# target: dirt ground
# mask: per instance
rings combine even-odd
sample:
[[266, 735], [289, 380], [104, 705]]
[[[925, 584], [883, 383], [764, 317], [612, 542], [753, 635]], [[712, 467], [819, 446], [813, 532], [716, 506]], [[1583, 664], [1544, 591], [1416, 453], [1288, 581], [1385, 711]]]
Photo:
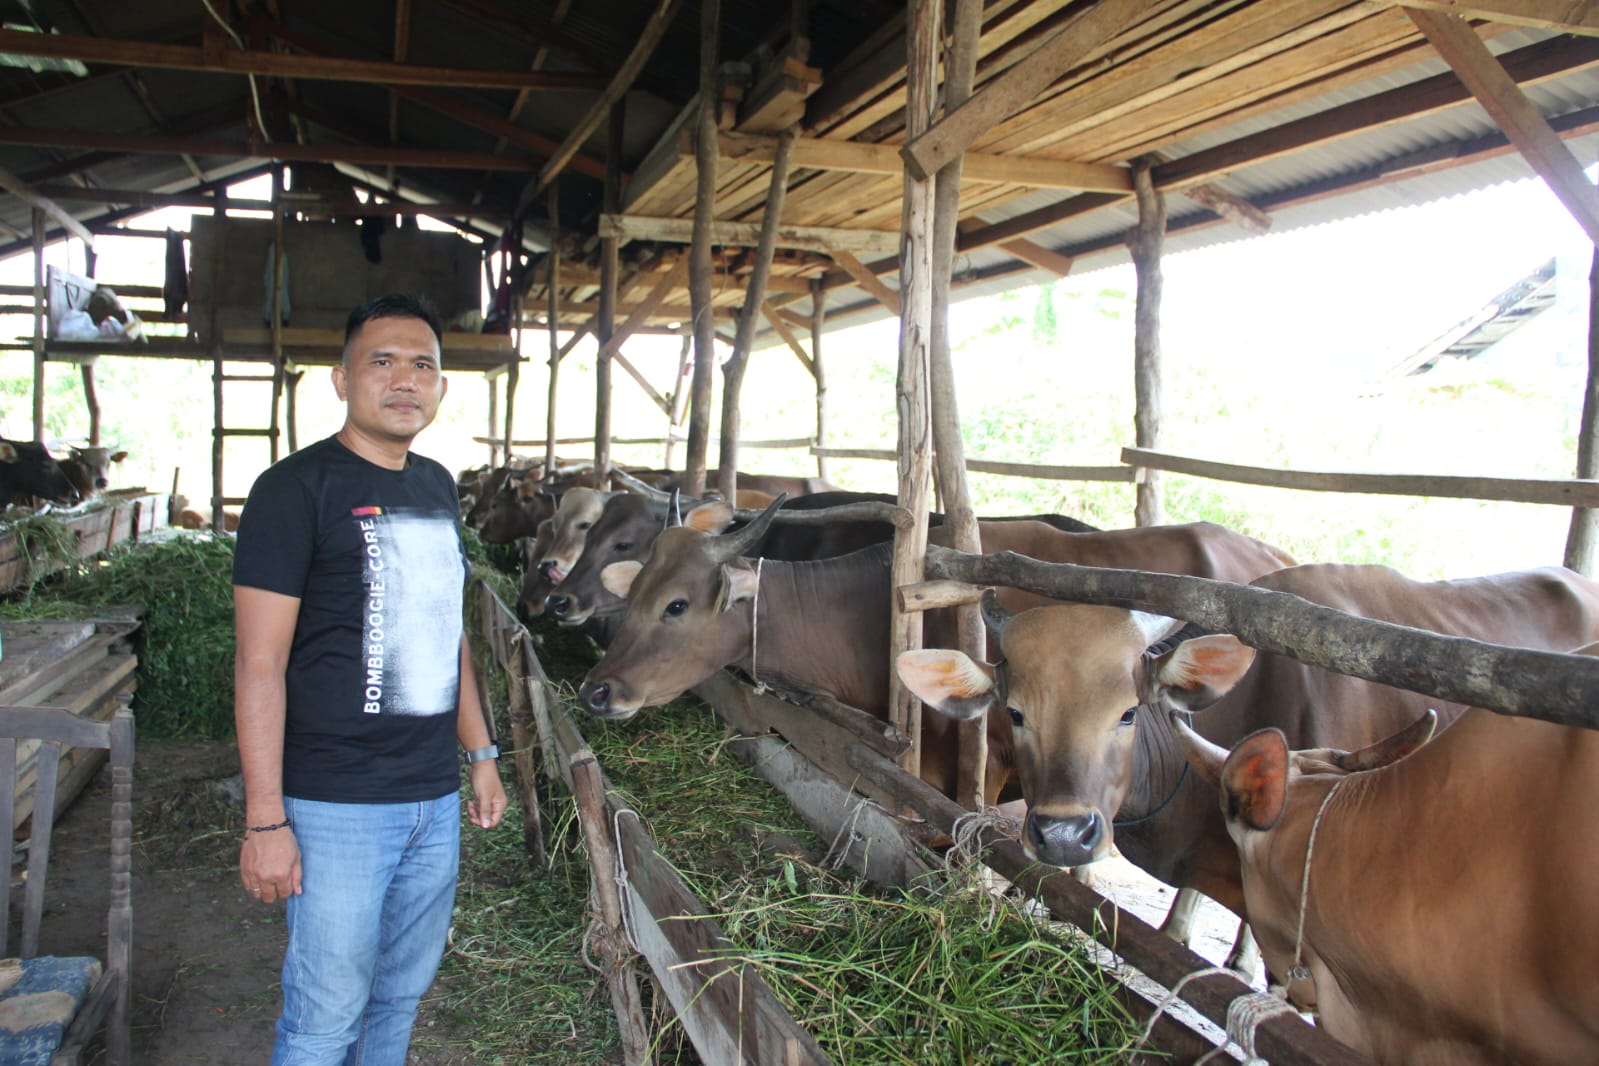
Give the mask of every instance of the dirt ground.
[[[226, 785], [239, 769], [232, 745], [183, 743], [139, 739], [136, 755], [133, 872], [134, 940], [133, 1066], [241, 1066], [268, 1061], [279, 1004], [278, 972], [285, 938], [282, 907], [251, 903], [239, 887], [235, 865], [239, 838], [237, 824]], [[109, 775], [103, 770], [57, 823], [42, 947], [51, 953], [104, 953]], [[414, 1066], [465, 1066], [471, 1060], [451, 1050], [447, 1016], [433, 1013], [425, 1000], [409, 1061]], [[96, 1048], [92, 1063], [103, 1063], [103, 1049]]]

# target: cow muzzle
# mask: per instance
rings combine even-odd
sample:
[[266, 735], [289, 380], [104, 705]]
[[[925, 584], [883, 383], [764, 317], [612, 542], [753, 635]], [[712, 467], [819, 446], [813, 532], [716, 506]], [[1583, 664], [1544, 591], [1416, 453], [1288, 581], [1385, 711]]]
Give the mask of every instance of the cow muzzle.
[[539, 572], [554, 585], [560, 584], [568, 574], [563, 570], [555, 560], [544, 560], [538, 565]]
[[573, 597], [568, 595], [560, 594], [549, 594], [544, 601], [544, 611], [563, 625], [575, 625], [587, 620], [588, 612], [580, 612]]
[[1074, 867], [1088, 864], [1104, 856], [1096, 854], [1107, 841], [1107, 827], [1098, 810], [1060, 818], [1031, 810], [1024, 823], [1024, 849], [1037, 861], [1060, 867]]
[[579, 700], [587, 711], [598, 718], [616, 721], [626, 720], [637, 713], [638, 707], [619, 707], [614, 704], [615, 693], [610, 683], [602, 681], [598, 682], [584, 681], [578, 689]]

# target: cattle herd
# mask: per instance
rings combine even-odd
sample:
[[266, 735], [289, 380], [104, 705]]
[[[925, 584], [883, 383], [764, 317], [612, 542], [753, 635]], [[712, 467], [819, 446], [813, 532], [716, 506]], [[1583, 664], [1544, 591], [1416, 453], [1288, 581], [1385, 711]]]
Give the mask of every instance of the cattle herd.
[[[463, 515], [488, 543], [521, 543], [526, 570], [517, 610], [586, 629], [605, 650], [579, 687], [579, 702], [596, 717], [621, 720], [672, 699], [729, 666], [778, 689], [824, 695], [883, 718], [888, 714], [890, 669], [936, 713], [923, 719], [922, 777], [950, 795], [955, 787], [957, 720], [984, 720], [989, 742], [985, 804], [1020, 800], [1022, 846], [1036, 862], [1077, 869], [1117, 852], [1181, 891], [1164, 929], [1186, 940], [1199, 892], [1243, 916], [1236, 966], [1259, 944], [1270, 980], [1337, 1038], [1383, 1063], [1599, 1062], [1599, 732], [1459, 706], [1322, 670], [1166, 618], [1111, 607], [1063, 603], [1005, 587], [985, 593], [986, 662], [954, 650], [952, 619], [928, 613], [923, 649], [888, 662], [892, 526], [882, 519], [784, 523], [782, 513], [893, 499], [832, 489], [813, 480], [739, 475], [740, 505], [766, 508], [743, 525], [726, 502], [668, 503], [664, 492], [604, 491], [584, 472], [546, 477], [531, 463], [461, 476]], [[1196, 576], [1252, 584], [1355, 615], [1485, 642], [1572, 652], [1599, 641], [1599, 584], [1563, 568], [1421, 583], [1384, 566], [1298, 563], [1281, 549], [1208, 522], [1103, 531], [1059, 515], [980, 520], [983, 551], [1012, 551], [1044, 561]], [[666, 491], [676, 482], [670, 471], [634, 471], [631, 480]], [[929, 539], [945, 543], [938, 514]]]
[[68, 458], [56, 459], [42, 443], [0, 440], [0, 512], [12, 506], [38, 506], [44, 504], [72, 505], [90, 499], [109, 487], [109, 476], [112, 464], [121, 462], [127, 453], [102, 446], [70, 447]]
[[[740, 505], [765, 509], [743, 525], [726, 502], [667, 503], [671, 471], [634, 471], [632, 479], [662, 492], [603, 491], [584, 472], [544, 478], [533, 463], [462, 475], [462, 513], [487, 543], [521, 543], [526, 570], [517, 610], [586, 629], [605, 650], [579, 687], [579, 702], [598, 718], [624, 719], [672, 699], [729, 666], [777, 689], [823, 695], [886, 719], [891, 671], [936, 713], [923, 719], [922, 778], [953, 795], [959, 719], [985, 721], [989, 747], [984, 804], [1020, 800], [1022, 846], [1039, 863], [1078, 869], [1117, 852], [1181, 892], [1164, 929], [1186, 941], [1199, 892], [1244, 917], [1232, 964], [1249, 967], [1257, 941], [1271, 982], [1349, 1046], [1387, 1063], [1599, 1062], [1599, 732], [1489, 713], [1318, 669], [1170, 619], [1111, 607], [1063, 603], [1005, 587], [985, 593], [986, 662], [954, 650], [952, 619], [929, 611], [923, 649], [888, 662], [892, 526], [882, 519], [784, 523], [782, 513], [893, 500], [885, 495], [839, 491], [811, 480], [740, 475]], [[1102, 531], [1061, 515], [980, 519], [981, 547], [1056, 562], [1196, 576], [1256, 585], [1358, 616], [1481, 641], [1551, 651], [1579, 651], [1599, 641], [1599, 584], [1561, 567], [1422, 583], [1381, 565], [1299, 564], [1283, 550], [1209, 522]], [[938, 514], [929, 539], [946, 543]]]

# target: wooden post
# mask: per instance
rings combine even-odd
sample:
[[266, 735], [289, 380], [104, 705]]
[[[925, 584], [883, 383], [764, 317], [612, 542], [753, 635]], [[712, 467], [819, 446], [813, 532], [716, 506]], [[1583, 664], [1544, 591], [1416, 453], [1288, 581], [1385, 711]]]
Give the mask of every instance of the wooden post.
[[94, 376], [96, 357], [87, 357], [80, 366], [80, 370], [89, 420], [89, 447], [97, 447], [100, 443], [101, 421], [101, 411], [96, 390]]
[[288, 451], [292, 453], [298, 450], [296, 397], [298, 385], [306, 373], [302, 370], [297, 370], [286, 374], [285, 416], [286, 422]]
[[[900, 263], [901, 323], [897, 380], [899, 503], [912, 516], [908, 527], [896, 527], [892, 573], [894, 587], [919, 582], [924, 576], [932, 445], [928, 372], [933, 266], [932, 240], [933, 180], [918, 180], [907, 167], [904, 178]], [[907, 0], [907, 138], [916, 138], [930, 127], [937, 97], [936, 71], [942, 0]], [[908, 773], [919, 776], [921, 703], [903, 687], [895, 670], [890, 669], [890, 723], [912, 738], [912, 745], [900, 759]], [[923, 640], [921, 613], [903, 611], [895, 600], [891, 615], [890, 663], [903, 651], [920, 649]]]
[[[815, 441], [818, 449], [826, 448], [826, 383], [822, 353], [822, 335], [824, 330], [827, 293], [820, 277], [813, 277], [810, 282], [812, 303], [811, 320], [811, 367], [816, 387], [816, 418]], [[819, 478], [825, 481], [828, 477], [828, 463], [825, 455], [818, 454], [816, 458]]]
[[[538, 797], [536, 752], [538, 741], [534, 712], [532, 691], [543, 683], [536, 667], [532, 666], [531, 634], [522, 626], [512, 628], [506, 660], [508, 688], [507, 716], [511, 730], [513, 749], [512, 760], [515, 771], [517, 792], [523, 807], [523, 837], [525, 850], [536, 868], [547, 864], [547, 844]], [[486, 606], [485, 615], [497, 612]]]
[[[484, 376], [489, 389], [488, 402], [487, 431], [486, 435], [489, 442], [491, 468], [497, 468], [501, 465], [500, 458], [500, 449], [501, 441], [497, 433], [499, 422], [499, 389], [498, 376], [491, 373]], [[505, 458], [509, 459], [508, 453]]]
[[[522, 333], [522, 296], [514, 291], [511, 300], [511, 330], [512, 346], [511, 359], [506, 369], [507, 392], [503, 431], [503, 448], [508, 460], [511, 456], [514, 436], [514, 415], [516, 391], [519, 383]], [[514, 263], [520, 255], [519, 249], [509, 261]]]
[[[936, 453], [936, 480], [953, 548], [975, 554], [981, 552], [977, 521], [966, 482], [964, 448], [950, 347], [948, 314], [964, 157], [957, 155], [936, 173], [933, 214], [929, 373], [932, 427]], [[956, 0], [951, 46], [945, 62], [944, 104], [947, 111], [957, 108], [971, 96], [982, 20], [982, 0]], [[957, 799], [965, 807], [981, 809], [988, 744], [986, 719], [961, 722]], [[986, 634], [979, 605], [968, 605], [957, 609], [957, 647], [977, 661], [986, 661]]]
[[34, 207], [32, 211], [32, 236], [34, 267], [34, 329], [31, 341], [33, 357], [33, 419], [34, 441], [42, 443], [44, 439], [45, 355], [45, 324], [46, 302], [44, 254], [45, 240], [45, 213], [40, 207]]
[[675, 438], [683, 423], [688, 404], [689, 390], [685, 385], [685, 377], [690, 373], [694, 334], [691, 325], [685, 325], [682, 330], [680, 353], [668, 410], [667, 441], [662, 465], [667, 469], [673, 469], [676, 444]]
[[271, 322], [270, 326], [272, 367], [269, 449], [271, 462], [275, 463], [279, 458], [280, 415], [280, 399], [283, 393], [285, 372], [282, 331], [282, 284], [286, 259], [283, 197], [283, 168], [278, 166], [273, 169], [272, 195], [273, 199], [274, 249], [271, 289]]
[[558, 195], [559, 183], [557, 178], [551, 182], [548, 192], [548, 205], [551, 241], [547, 261], [547, 319], [549, 354], [548, 364], [549, 370], [546, 424], [546, 441], [544, 465], [545, 476], [551, 475], [555, 469], [556, 459], [557, 422], [556, 415], [558, 373], [562, 354], [558, 340], [560, 258], [560, 224]]
[[719, 0], [701, 0], [699, 104], [696, 133], [696, 197], [690, 253], [690, 300], [694, 338], [694, 358], [688, 439], [682, 490], [685, 495], [700, 496], [704, 493], [715, 364], [715, 325], [712, 307], [713, 268], [711, 246], [718, 162], [718, 101]]
[[[213, 299], [207, 329], [208, 345], [212, 359], [213, 377], [213, 415], [211, 521], [213, 531], [219, 534], [225, 533], [223, 496], [224, 492], [224, 354], [217, 314], [219, 301]], [[214, 241], [210, 267], [213, 277], [221, 277], [223, 240]], [[227, 197], [225, 187], [219, 187], [215, 197], [214, 215], [220, 220], [226, 217]]]
[[[1576, 478], [1599, 478], [1599, 245], [1596, 245], [1590, 273], [1590, 301], [1588, 347], [1588, 370], [1578, 442]], [[1573, 509], [1563, 565], [1585, 575], [1592, 576], [1596, 544], [1599, 544], [1599, 510], [1579, 507]]]
[[739, 453], [741, 388], [766, 292], [784, 200], [797, 129], [791, 127], [781, 134], [771, 172], [770, 183], [752, 270], [743, 307], [738, 321], [733, 351], [724, 368], [718, 488], [725, 500], [735, 501]]
[[[1133, 179], [1140, 219], [1129, 239], [1136, 278], [1134, 373], [1135, 401], [1135, 437], [1138, 447], [1156, 449], [1159, 445], [1161, 413], [1160, 312], [1163, 283], [1161, 259], [1166, 220], [1164, 194], [1154, 187], [1150, 171], [1156, 162], [1151, 156], [1133, 160]], [[1135, 523], [1139, 528], [1164, 523], [1160, 474], [1148, 469], [1136, 488]]]
[[[612, 356], [605, 350], [614, 333], [619, 273], [619, 240], [613, 236], [601, 239], [601, 286], [596, 336], [600, 349], [596, 365], [596, 411], [594, 464], [596, 476], [603, 479], [611, 467], [611, 444]], [[609, 115], [607, 163], [603, 195], [604, 210], [611, 212], [620, 210], [622, 136], [624, 131], [625, 101], [619, 99], [612, 107]]]
[[571, 753], [569, 765], [578, 814], [590, 860], [591, 893], [596, 897], [599, 919], [590, 926], [590, 936], [609, 987], [618, 1021], [624, 1059], [628, 1066], [651, 1061], [648, 1038], [636, 976], [628, 960], [633, 953], [623, 919], [623, 907], [617, 884], [617, 850], [610, 834], [603, 793], [603, 780], [592, 752], [586, 746]]

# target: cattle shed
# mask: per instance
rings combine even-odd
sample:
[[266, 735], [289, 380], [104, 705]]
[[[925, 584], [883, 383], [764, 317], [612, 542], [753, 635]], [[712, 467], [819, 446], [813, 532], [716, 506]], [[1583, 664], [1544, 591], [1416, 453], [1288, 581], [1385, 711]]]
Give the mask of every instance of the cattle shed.
[[[1161, 451], [1160, 321], [1161, 255], [1442, 197], [1517, 177], [1541, 175], [1589, 236], [1599, 241], [1599, 201], [1582, 168], [1599, 147], [1599, 17], [1580, 6], [1525, 0], [948, 0], [506, 2], [502, 0], [185, 0], [10, 0], [0, 38], [0, 257], [33, 252], [34, 284], [5, 294], [30, 300], [35, 375], [34, 434], [43, 426], [42, 369], [49, 360], [80, 364], [93, 410], [93, 362], [102, 356], [209, 359], [214, 381], [213, 521], [223, 521], [222, 440], [240, 434], [295, 448], [293, 406], [299, 369], [334, 359], [338, 310], [387, 287], [420, 287], [450, 311], [445, 360], [496, 381], [485, 440], [496, 457], [531, 446], [553, 467], [561, 361], [588, 336], [598, 345], [594, 467], [611, 468], [611, 388], [618, 367], [653, 399], [670, 439], [683, 434], [687, 493], [737, 489], [740, 387], [753, 348], [786, 346], [816, 380], [816, 433], [802, 442], [827, 474], [826, 331], [885, 314], [900, 319], [897, 403], [899, 484], [893, 583], [925, 594], [895, 599], [892, 654], [921, 645], [921, 610], [963, 603], [962, 646], [982, 648], [973, 587], [922, 583], [955, 570], [928, 566], [926, 517], [936, 492], [958, 550], [978, 549], [965, 471], [1135, 483], [1139, 526], [1162, 523], [1161, 470], [1288, 488], [1519, 500], [1573, 508], [1567, 565], [1589, 570], [1599, 493], [1592, 410], [1585, 413], [1577, 477], [1562, 481], [1308, 473], [1223, 465]], [[948, 303], [1129, 260], [1138, 272], [1135, 443], [1114, 467], [1035, 467], [965, 457], [955, 405], [947, 329]], [[164, 305], [141, 316], [185, 328], [143, 343], [67, 340], [51, 332], [52, 289], [99, 285]], [[164, 279], [93, 278], [93, 241], [106, 233], [168, 242]], [[677, 382], [652, 382], [627, 360], [627, 340], [648, 332], [682, 337]], [[224, 383], [242, 377], [271, 384], [267, 419], [223, 412]], [[62, 239], [86, 245], [89, 278], [49, 278], [43, 248]], [[197, 212], [188, 235], [140, 230], [134, 219], [158, 206]], [[916, 738], [922, 707], [895, 679], [890, 726]], [[960, 795], [981, 796], [982, 736], [971, 733]], [[230, 201], [229, 184], [269, 174], [271, 200]], [[519, 440], [515, 415], [542, 407], [547, 423]], [[720, 411], [710, 404], [716, 366], [726, 375]], [[419, 230], [418, 215], [447, 224], [450, 234]], [[894, 755], [914, 775], [918, 748]]]

